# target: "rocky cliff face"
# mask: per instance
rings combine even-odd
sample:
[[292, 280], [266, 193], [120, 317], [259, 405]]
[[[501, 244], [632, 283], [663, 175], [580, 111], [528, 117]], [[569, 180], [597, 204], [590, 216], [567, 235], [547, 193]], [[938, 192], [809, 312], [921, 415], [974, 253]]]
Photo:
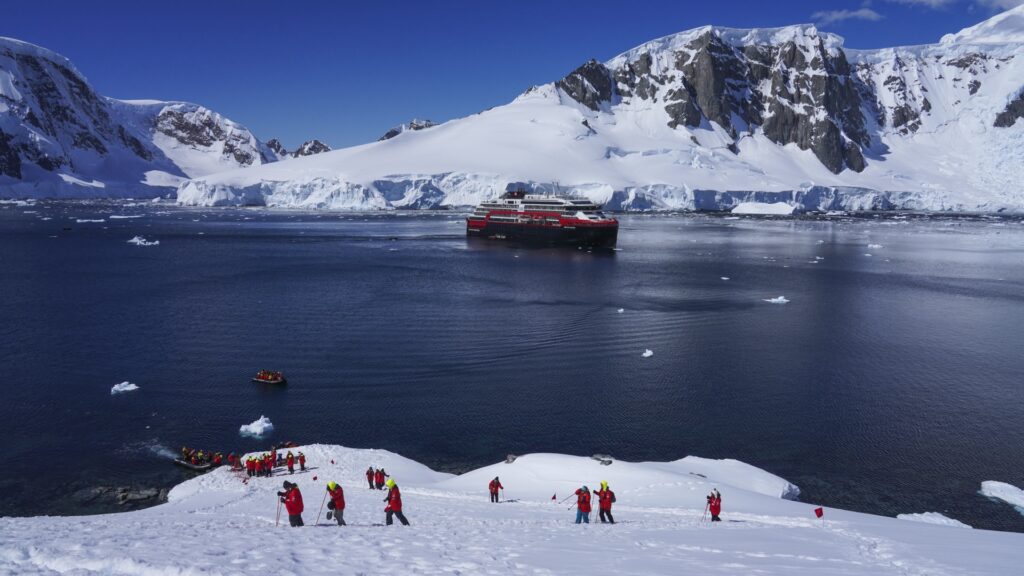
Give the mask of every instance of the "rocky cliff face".
[[746, 34], [706, 27], [666, 45], [643, 46], [604, 64], [591, 60], [555, 84], [561, 91], [590, 109], [614, 112], [620, 108], [652, 107], [663, 112], [667, 126], [697, 128], [712, 123], [731, 138], [733, 152], [739, 139], [759, 129], [770, 140], [779, 144], [796, 144], [801, 150], [810, 150], [833, 174], [848, 169], [859, 172], [866, 167], [862, 149], [871, 145], [871, 135], [867, 132], [862, 100], [863, 90], [836, 38], [808, 26], [780, 30], [770, 36]]
[[121, 102], [98, 94], [66, 58], [40, 47], [15, 40], [0, 38], [0, 195], [60, 196], [85, 186], [92, 195], [146, 194], [151, 186], [150, 194], [165, 193], [180, 180], [226, 169], [257, 165], [269, 161], [269, 149], [245, 128], [197, 104], [145, 101]]

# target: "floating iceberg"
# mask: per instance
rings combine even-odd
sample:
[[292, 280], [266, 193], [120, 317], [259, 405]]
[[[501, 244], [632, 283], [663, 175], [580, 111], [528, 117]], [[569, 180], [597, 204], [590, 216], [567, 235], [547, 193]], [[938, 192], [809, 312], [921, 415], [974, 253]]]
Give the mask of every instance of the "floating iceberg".
[[775, 298], [763, 299], [763, 301], [774, 304], [785, 304], [789, 302], [789, 300], [783, 296], [779, 296]]
[[995, 481], [984, 481], [981, 485], [980, 494], [992, 499], [1000, 500], [1009, 504], [1016, 508], [1019, 513], [1024, 514], [1024, 490], [1007, 483]]
[[135, 384], [127, 381], [116, 384], [111, 388], [111, 395], [113, 395], [137, 390], [140, 388]]
[[239, 430], [240, 435], [259, 438], [269, 433], [273, 430], [273, 425], [269, 418], [261, 415], [261, 417], [252, 423], [241, 426]]
[[773, 203], [751, 202], [743, 202], [734, 207], [730, 213], [734, 214], [759, 215], [792, 215], [795, 209], [792, 205], [782, 202]]
[[134, 244], [138, 246], [150, 246], [159, 245], [159, 240], [148, 241], [142, 236], [136, 236], [131, 239], [127, 241], [127, 243]]
[[642, 354], [642, 358], [647, 358], [653, 356], [653, 352], [649, 349], [645, 349], [645, 350]]

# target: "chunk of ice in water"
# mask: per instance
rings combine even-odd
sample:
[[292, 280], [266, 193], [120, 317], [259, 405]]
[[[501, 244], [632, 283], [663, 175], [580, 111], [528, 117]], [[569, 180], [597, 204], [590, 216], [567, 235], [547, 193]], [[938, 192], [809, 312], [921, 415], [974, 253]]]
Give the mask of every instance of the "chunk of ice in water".
[[645, 349], [645, 350], [642, 354], [642, 358], [647, 358], [653, 356], [653, 352], [649, 349]]
[[769, 303], [778, 304], [785, 304], [791, 301], [783, 296], [778, 296], [778, 297], [766, 299], [762, 300]]
[[111, 389], [111, 395], [119, 394], [132, 391], [138, 390], [139, 388], [136, 384], [126, 381], [119, 383], [114, 385]]

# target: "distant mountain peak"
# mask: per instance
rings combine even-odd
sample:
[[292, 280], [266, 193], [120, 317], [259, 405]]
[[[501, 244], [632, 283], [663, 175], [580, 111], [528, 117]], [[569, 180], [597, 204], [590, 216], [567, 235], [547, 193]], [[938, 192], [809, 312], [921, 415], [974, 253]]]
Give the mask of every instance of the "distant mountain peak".
[[291, 154], [294, 157], [298, 157], [309, 156], [326, 152], [331, 151], [331, 147], [324, 143], [316, 139], [315, 139], [304, 142]]

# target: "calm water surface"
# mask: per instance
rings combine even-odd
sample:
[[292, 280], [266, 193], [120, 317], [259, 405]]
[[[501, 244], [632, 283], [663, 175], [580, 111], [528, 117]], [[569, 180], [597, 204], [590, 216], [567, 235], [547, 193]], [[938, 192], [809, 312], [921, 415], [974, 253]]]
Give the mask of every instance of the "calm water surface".
[[[1024, 531], [1024, 516], [977, 494], [981, 480], [1000, 480], [1024, 487], [1024, 225], [1017, 219], [864, 218], [827, 221], [771, 221], [682, 216], [624, 216], [618, 252], [593, 253], [570, 249], [527, 249], [466, 241], [461, 214], [411, 215], [296, 214], [256, 210], [190, 210], [151, 205], [40, 203], [0, 206], [0, 369], [3, 373], [0, 431], [6, 455], [0, 483], [0, 514], [80, 513], [111, 509], [109, 502], [82, 503], [93, 486], [170, 486], [186, 477], [165, 456], [182, 444], [243, 451], [286, 439], [389, 449], [441, 469], [458, 471], [499, 461], [509, 452], [607, 453], [628, 460], [669, 460], [689, 455], [736, 458], [777, 473], [801, 487], [806, 501], [882, 514], [938, 511], [978, 527]], [[266, 441], [241, 438], [237, 428], [262, 415], [270, 417], [276, 429]], [[262, 367], [284, 370], [292, 383], [285, 391], [248, 383]], [[137, 392], [111, 397], [110, 386], [126, 379], [141, 386]], [[161, 243], [142, 248], [125, 242], [138, 233]], [[763, 301], [781, 295], [791, 301], [781, 305]]]

